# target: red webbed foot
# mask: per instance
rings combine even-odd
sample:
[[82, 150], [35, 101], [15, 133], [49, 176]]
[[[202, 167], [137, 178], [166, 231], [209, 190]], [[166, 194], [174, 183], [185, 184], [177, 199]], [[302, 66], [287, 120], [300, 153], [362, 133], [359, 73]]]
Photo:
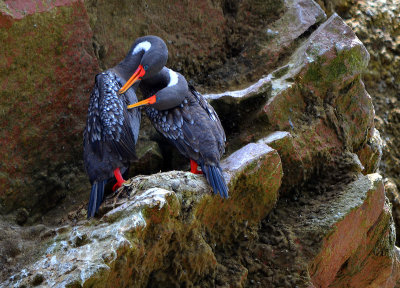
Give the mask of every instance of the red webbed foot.
[[197, 162], [193, 161], [195, 160], [190, 159], [190, 164], [191, 168], [190, 172], [194, 174], [203, 174], [203, 172], [202, 171], [198, 171], [198, 166]]
[[122, 186], [122, 183], [118, 183], [118, 182], [114, 184], [112, 188], [113, 193], [114, 192]]
[[125, 181], [123, 178], [119, 168], [116, 168], [114, 171], [114, 175], [117, 181], [117, 182], [113, 187], [112, 189], [114, 193], [118, 188], [120, 188]]

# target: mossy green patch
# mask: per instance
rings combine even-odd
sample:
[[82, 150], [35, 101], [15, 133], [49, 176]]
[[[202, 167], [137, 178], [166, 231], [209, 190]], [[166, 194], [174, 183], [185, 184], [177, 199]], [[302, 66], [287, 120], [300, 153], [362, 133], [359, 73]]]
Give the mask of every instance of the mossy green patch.
[[300, 84], [311, 85], [317, 89], [320, 95], [324, 95], [325, 92], [333, 86], [335, 90], [345, 86], [361, 73], [365, 68], [365, 57], [357, 47], [342, 51], [333, 57], [325, 55], [319, 56], [315, 55], [313, 62], [309, 63], [303, 76], [298, 79]]
[[247, 229], [247, 225], [251, 227], [255, 225], [269, 213], [276, 203], [278, 196], [278, 192], [281, 182], [282, 174], [282, 168], [279, 155], [275, 151], [260, 158], [251, 163], [231, 181], [229, 186], [230, 198], [226, 199], [221, 199], [217, 197], [204, 197], [197, 206], [195, 213], [196, 217], [207, 231], [210, 236], [212, 241], [222, 245], [230, 245], [233, 239], [235, 239]]
[[181, 202], [174, 193], [167, 197], [167, 201], [161, 208], [157, 205], [152, 207], [144, 206], [142, 212], [146, 221], [146, 225], [129, 231], [128, 239], [129, 243], [120, 247], [115, 258], [113, 257], [107, 262], [110, 268], [107, 274], [99, 274], [85, 282], [84, 287], [92, 285], [98, 285], [98, 287], [143, 287], [148, 282], [151, 274], [152, 282], [156, 282], [158, 287], [164, 287], [173, 283], [194, 283], [208, 275], [213, 274], [217, 262], [211, 249], [201, 236], [200, 225], [194, 219], [183, 221]]

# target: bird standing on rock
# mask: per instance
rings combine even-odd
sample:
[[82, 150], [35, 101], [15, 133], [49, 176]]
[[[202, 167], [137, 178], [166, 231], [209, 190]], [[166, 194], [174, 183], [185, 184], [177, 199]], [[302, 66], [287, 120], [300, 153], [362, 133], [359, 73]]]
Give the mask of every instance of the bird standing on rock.
[[114, 190], [120, 187], [124, 181], [121, 173], [125, 173], [129, 167], [129, 162], [136, 159], [135, 146], [138, 138], [140, 123], [140, 110], [127, 110], [127, 105], [137, 102], [135, 89], [126, 89], [121, 96], [118, 92], [123, 85], [129, 82], [132, 74], [142, 77], [141, 70], [146, 71], [148, 78], [156, 74], [166, 64], [168, 56], [167, 47], [161, 38], [154, 36], [147, 36], [136, 39], [126, 57], [116, 66], [96, 75], [95, 84], [90, 97], [86, 126], [83, 139], [85, 168], [90, 180], [92, 187], [88, 207], [88, 218], [94, 216], [103, 200], [105, 184], [115, 176], [117, 182], [112, 189]]
[[[226, 139], [224, 131], [218, 116], [213, 108], [195, 88], [187, 83], [186, 79], [180, 74], [165, 67], [153, 77], [142, 78], [139, 87], [143, 94], [147, 99], [128, 106], [128, 108], [132, 108], [147, 105], [145, 108], [146, 113], [156, 130], [164, 136], [186, 157], [190, 159], [192, 173], [199, 173], [196, 169], [199, 164], [214, 192], [218, 193], [224, 198], [228, 198], [228, 188], [224, 179], [219, 162], [221, 157], [224, 152]], [[129, 89], [129, 83], [120, 90]]]

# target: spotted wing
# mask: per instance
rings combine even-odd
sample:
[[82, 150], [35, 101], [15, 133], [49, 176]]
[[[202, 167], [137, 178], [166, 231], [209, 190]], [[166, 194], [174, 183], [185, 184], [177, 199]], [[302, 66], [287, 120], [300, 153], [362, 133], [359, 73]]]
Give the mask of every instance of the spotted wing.
[[102, 157], [106, 157], [106, 155], [112, 155], [120, 159], [136, 159], [135, 148], [136, 138], [131, 128], [130, 118], [126, 106], [129, 104], [124, 95], [119, 96], [117, 93], [121, 86], [121, 82], [114, 73], [107, 71], [96, 76], [95, 85], [90, 98], [87, 123], [85, 135], [91, 146], [93, 151]]
[[206, 111], [210, 119], [215, 122], [218, 131], [217, 132], [219, 135], [220, 140], [218, 144], [219, 144], [219, 150], [222, 156], [223, 152], [224, 154], [225, 148], [226, 136], [223, 128], [219, 118], [217, 114], [214, 109], [207, 101], [192, 85], [188, 84], [189, 90], [198, 102], [201, 107]]
[[164, 137], [173, 142], [180, 152], [186, 156], [193, 158], [194, 154], [199, 153], [199, 139], [193, 129], [194, 119], [192, 119], [188, 99], [186, 98], [181, 105], [171, 109], [160, 111], [151, 107], [146, 107], [146, 112], [156, 130], [160, 132]]
[[199, 103], [197, 99], [189, 93], [180, 106], [171, 109], [160, 111], [150, 107], [146, 107], [146, 111], [155, 128], [165, 137], [171, 141], [178, 149], [182, 154], [191, 159], [197, 160], [201, 158], [205, 161], [212, 163], [217, 163], [224, 151], [224, 132], [221, 133], [220, 129], [217, 124], [220, 125], [218, 117], [216, 121], [211, 119], [209, 115], [206, 111]]

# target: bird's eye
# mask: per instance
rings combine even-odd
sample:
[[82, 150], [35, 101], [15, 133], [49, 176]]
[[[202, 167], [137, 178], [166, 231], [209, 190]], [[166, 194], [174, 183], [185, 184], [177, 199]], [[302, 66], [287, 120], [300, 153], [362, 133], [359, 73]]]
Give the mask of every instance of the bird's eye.
[[148, 65], [144, 65], [143, 67], [145, 71], [148, 69]]

